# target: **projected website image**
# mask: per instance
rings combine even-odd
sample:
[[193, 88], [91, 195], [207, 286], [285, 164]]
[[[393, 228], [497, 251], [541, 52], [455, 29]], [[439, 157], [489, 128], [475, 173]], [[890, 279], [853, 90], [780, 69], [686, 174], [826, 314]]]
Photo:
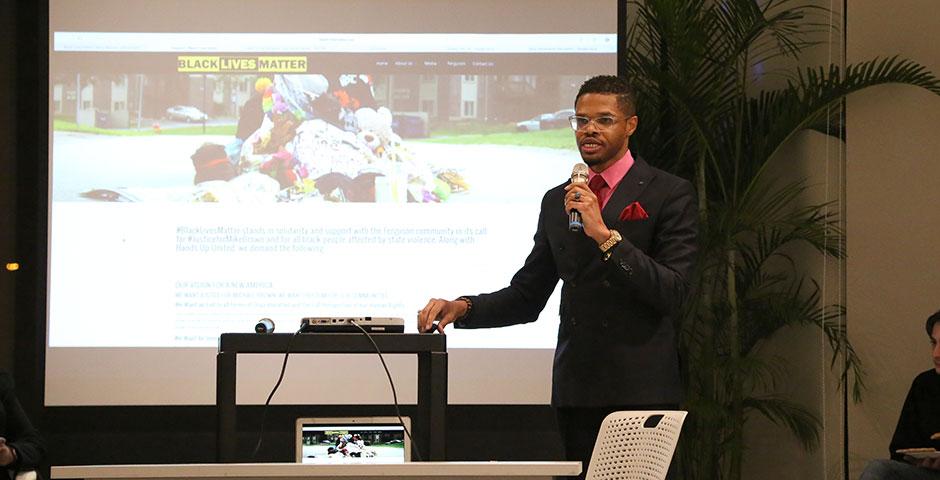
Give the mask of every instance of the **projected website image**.
[[509, 161], [536, 176], [544, 174], [548, 183], [533, 182], [540, 188], [556, 181], [576, 156], [573, 135], [567, 125], [571, 102], [584, 76], [551, 75], [285, 74], [85, 74], [53, 77], [53, 193], [55, 201], [264, 203], [317, 201], [334, 202], [419, 203], [530, 201], [532, 192], [491, 184], [493, 161]]
[[405, 463], [404, 432], [400, 426], [372, 426], [357, 428], [334, 426], [322, 426], [313, 427], [305, 426], [303, 430], [302, 463]]

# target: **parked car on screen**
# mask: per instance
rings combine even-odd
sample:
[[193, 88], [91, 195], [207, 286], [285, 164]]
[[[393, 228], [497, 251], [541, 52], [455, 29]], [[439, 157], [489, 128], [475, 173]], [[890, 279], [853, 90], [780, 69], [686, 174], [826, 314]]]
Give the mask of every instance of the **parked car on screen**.
[[168, 108], [166, 111], [166, 116], [169, 120], [173, 120], [189, 122], [201, 122], [208, 119], [207, 115], [196, 107], [190, 106], [177, 105]]
[[553, 114], [548, 113], [539, 115], [527, 120], [521, 121], [516, 123], [516, 130], [520, 132], [537, 131], [541, 129], [542, 122], [547, 121], [553, 116]]
[[409, 114], [400, 113], [393, 114], [391, 127], [394, 132], [403, 138], [423, 138], [428, 136], [428, 128], [426, 119], [422, 116], [417, 114]]
[[540, 122], [540, 129], [546, 129], [569, 128], [569, 116], [574, 115], [576, 111], [573, 109], [563, 109], [550, 114], [550, 117], [546, 118]]

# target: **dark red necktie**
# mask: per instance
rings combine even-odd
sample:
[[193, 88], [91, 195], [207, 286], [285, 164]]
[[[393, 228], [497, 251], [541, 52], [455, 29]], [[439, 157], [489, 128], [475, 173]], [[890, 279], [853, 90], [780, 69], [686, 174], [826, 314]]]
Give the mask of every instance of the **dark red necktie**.
[[606, 202], [602, 194], [607, 187], [607, 185], [604, 179], [601, 175], [595, 175], [589, 182], [588, 186], [598, 199], [598, 205], [602, 210]]

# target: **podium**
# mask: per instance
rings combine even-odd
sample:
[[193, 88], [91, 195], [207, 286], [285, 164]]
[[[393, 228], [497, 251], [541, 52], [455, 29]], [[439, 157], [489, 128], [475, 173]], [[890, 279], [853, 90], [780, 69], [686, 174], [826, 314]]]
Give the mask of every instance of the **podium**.
[[[301, 333], [291, 342], [292, 334], [225, 333], [220, 336], [216, 373], [217, 441], [217, 458], [219, 462], [232, 463], [237, 461], [236, 446], [237, 421], [236, 406], [236, 362], [238, 354], [285, 354], [290, 343], [292, 354], [375, 354], [375, 347], [363, 333]], [[417, 415], [412, 422], [412, 434], [414, 442], [421, 452], [428, 452], [429, 461], [445, 461], [445, 419], [447, 399], [447, 367], [446, 336], [437, 334], [415, 334], [375, 333], [370, 335], [383, 354], [417, 354], [418, 376]]]

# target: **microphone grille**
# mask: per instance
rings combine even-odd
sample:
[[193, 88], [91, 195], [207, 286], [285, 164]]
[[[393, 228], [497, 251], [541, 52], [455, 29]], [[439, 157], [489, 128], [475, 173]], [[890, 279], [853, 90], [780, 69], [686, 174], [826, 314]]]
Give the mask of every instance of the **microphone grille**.
[[588, 174], [589, 170], [587, 165], [583, 163], [578, 163], [573, 166], [571, 177], [571, 183], [586, 183], [589, 175]]

